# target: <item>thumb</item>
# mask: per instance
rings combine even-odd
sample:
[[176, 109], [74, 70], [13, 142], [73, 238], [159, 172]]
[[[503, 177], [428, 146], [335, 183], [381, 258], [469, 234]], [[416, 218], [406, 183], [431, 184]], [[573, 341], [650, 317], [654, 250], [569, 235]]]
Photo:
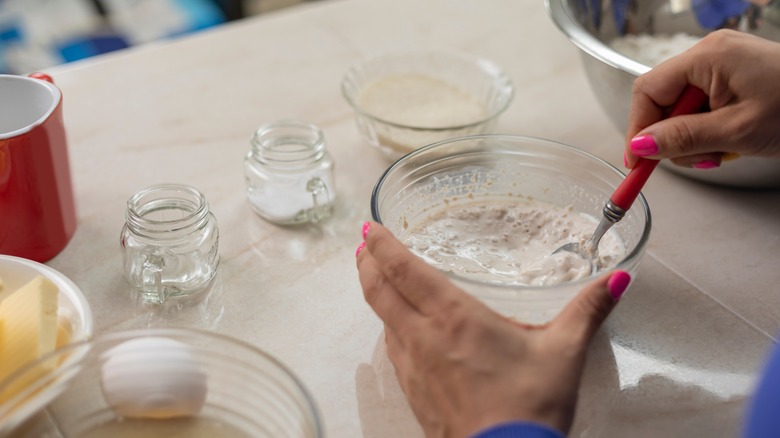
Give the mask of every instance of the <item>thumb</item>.
[[624, 271], [615, 271], [609, 275], [605, 275], [591, 283], [578, 293], [575, 297], [561, 312], [551, 325], [555, 326], [564, 333], [569, 333], [577, 344], [587, 343], [615, 306], [618, 300], [626, 290], [631, 280], [630, 275]]
[[723, 152], [738, 152], [743, 146], [728, 140], [738, 138], [736, 130], [733, 126], [734, 120], [729, 109], [724, 108], [719, 110], [697, 114], [683, 115], [662, 120], [644, 129], [629, 141], [629, 150], [633, 155], [652, 159], [673, 158], [698, 155], [703, 156], [707, 154], [719, 154]]

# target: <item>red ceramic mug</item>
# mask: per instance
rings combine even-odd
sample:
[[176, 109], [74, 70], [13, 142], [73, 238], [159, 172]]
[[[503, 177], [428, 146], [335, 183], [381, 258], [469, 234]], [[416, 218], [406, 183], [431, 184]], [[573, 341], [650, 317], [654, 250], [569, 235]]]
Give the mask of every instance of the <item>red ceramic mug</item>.
[[13, 255], [41, 262], [51, 259], [65, 247], [75, 231], [77, 224], [62, 111], [62, 95], [49, 76], [42, 74], [33, 74], [29, 77], [10, 75], [0, 75], [0, 254]]

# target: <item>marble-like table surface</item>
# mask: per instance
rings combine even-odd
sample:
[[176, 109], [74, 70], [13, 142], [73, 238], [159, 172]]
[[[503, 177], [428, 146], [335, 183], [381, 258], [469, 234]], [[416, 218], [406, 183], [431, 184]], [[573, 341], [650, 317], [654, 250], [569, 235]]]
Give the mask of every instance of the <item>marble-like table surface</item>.
[[[353, 262], [362, 223], [370, 218], [369, 193], [389, 161], [361, 139], [350, 108], [340, 94], [339, 83], [346, 69], [360, 58], [383, 51], [426, 47], [446, 49], [487, 57], [504, 68], [517, 88], [514, 102], [500, 120], [495, 132], [542, 137], [578, 146], [622, 167], [622, 136], [602, 112], [588, 84], [576, 49], [547, 18], [542, 1], [482, 0], [335, 0], [314, 2], [249, 19], [173, 41], [148, 45], [48, 70], [63, 91], [79, 221], [78, 230], [68, 247], [48, 264], [71, 278], [85, 292], [94, 313], [96, 334], [129, 328], [186, 326], [212, 330], [250, 342], [280, 359], [302, 379], [317, 401], [329, 437], [416, 437], [421, 433], [396, 384], [381, 347], [381, 324], [363, 299]], [[635, 283], [594, 340], [581, 391], [581, 399], [572, 437], [734, 437], [738, 433], [745, 403], [780, 324], [780, 219], [780, 192], [736, 190], [698, 183], [658, 169], [644, 190], [653, 212], [654, 226], [648, 250]], [[221, 266], [212, 295], [203, 303], [160, 311], [135, 306], [129, 285], [123, 280], [119, 235], [124, 222], [125, 202], [138, 189], [161, 182], [189, 183], [203, 192], [219, 222]], [[336, 165], [338, 200], [334, 217], [322, 225], [287, 228], [266, 223], [251, 211], [245, 197], [242, 163], [252, 133], [259, 125], [286, 118], [308, 120], [323, 129]]]

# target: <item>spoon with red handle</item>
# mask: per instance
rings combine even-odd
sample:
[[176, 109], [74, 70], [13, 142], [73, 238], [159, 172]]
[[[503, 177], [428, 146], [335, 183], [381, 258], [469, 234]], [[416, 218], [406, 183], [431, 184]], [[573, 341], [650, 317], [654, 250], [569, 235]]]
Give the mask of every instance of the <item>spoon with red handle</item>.
[[[618, 186], [603, 209], [603, 216], [591, 238], [583, 243], [577, 242], [567, 243], [555, 250], [553, 254], [563, 251], [575, 253], [591, 263], [591, 273], [596, 270], [598, 244], [605, 233], [616, 223], [622, 219], [635, 200], [660, 160], [639, 158], [638, 162], [630, 171], [626, 177]], [[700, 89], [689, 85], [683, 92], [678, 100], [665, 118], [699, 112], [708, 100], [708, 96]]]

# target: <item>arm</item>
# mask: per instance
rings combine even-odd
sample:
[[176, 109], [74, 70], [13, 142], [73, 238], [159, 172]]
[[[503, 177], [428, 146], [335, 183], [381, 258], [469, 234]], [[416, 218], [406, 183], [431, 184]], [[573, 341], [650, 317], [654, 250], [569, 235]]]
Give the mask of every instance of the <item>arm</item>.
[[776, 436], [780, 430], [780, 416], [777, 411], [780, 407], [780, 347], [776, 344], [765, 366], [763, 374], [749, 406], [744, 436], [750, 438], [771, 437]]

